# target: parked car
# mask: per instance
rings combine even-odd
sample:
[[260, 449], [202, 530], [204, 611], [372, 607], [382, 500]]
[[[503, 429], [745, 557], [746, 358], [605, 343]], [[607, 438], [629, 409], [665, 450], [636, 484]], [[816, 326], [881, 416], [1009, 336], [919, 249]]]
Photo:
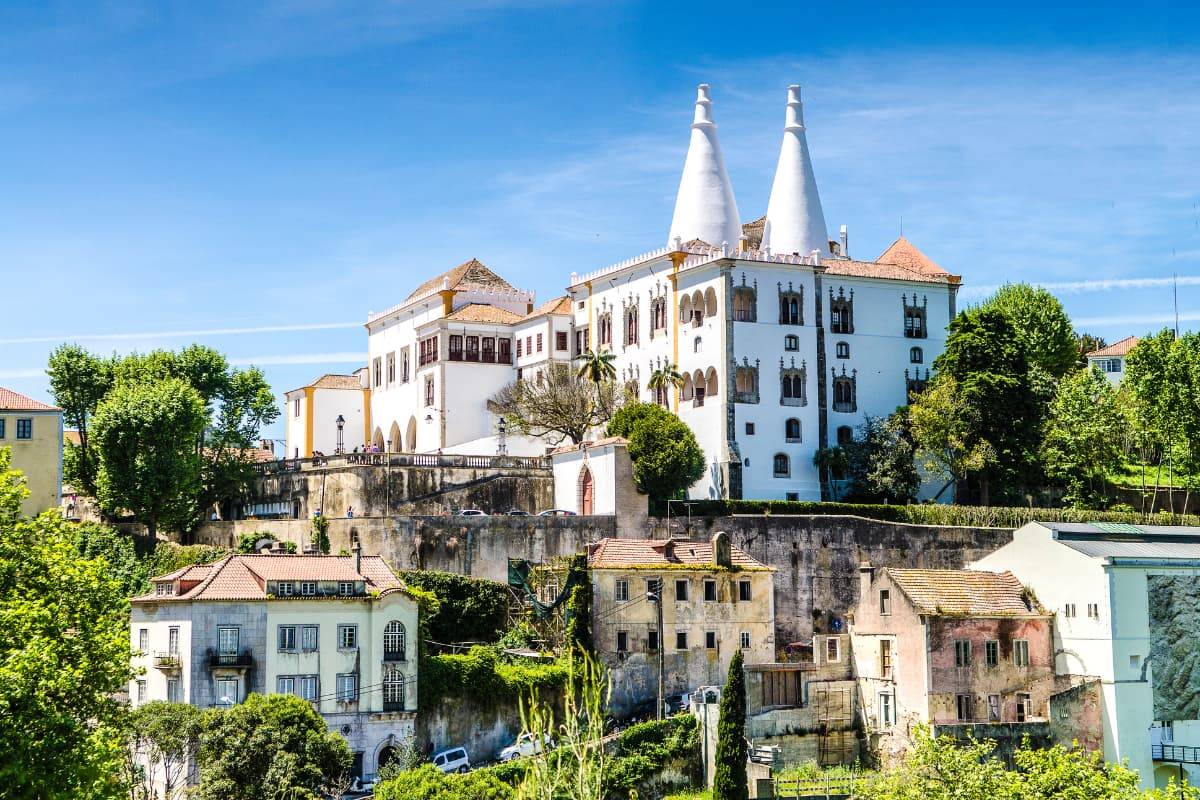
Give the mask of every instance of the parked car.
[[444, 773], [458, 772], [465, 773], [469, 771], [471, 767], [466, 749], [462, 747], [457, 747], [441, 751], [434, 754], [431, 759], [434, 766]]
[[517, 509], [512, 509], [507, 512], [507, 516], [533, 516], [528, 512], [523, 510]]
[[460, 509], [455, 514], [459, 516], [488, 516], [484, 511], [477, 509]]
[[548, 509], [539, 513], [538, 516], [576, 516], [576, 513], [572, 511], [561, 509]]
[[519, 735], [513, 744], [504, 748], [499, 752], [498, 759], [502, 761], [511, 761], [523, 757], [540, 753], [552, 746], [552, 739], [547, 733], [540, 743], [534, 734], [526, 732]]

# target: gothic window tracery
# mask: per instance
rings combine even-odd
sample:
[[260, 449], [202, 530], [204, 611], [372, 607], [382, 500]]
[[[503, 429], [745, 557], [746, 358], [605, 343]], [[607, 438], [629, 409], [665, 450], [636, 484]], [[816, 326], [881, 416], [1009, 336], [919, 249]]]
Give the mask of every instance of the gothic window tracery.
[[920, 305], [918, 305], [916, 293], [913, 293], [911, 305], [906, 295], [902, 295], [904, 334], [905, 338], [927, 338], [928, 333], [927, 326], [927, 296], [923, 297]]
[[790, 366], [785, 366], [783, 359], [780, 359], [780, 375], [781, 387], [780, 404], [787, 406], [807, 406], [806, 381], [806, 364], [802, 361], [798, 368], [793, 357]]
[[742, 273], [742, 285], [734, 287], [732, 294], [734, 321], [742, 322], [757, 322], [757, 281], [754, 281], [753, 286], [747, 285], [745, 273]]
[[849, 295], [845, 293], [844, 288], [839, 286], [836, 297], [832, 287], [830, 287], [830, 332], [840, 334], [854, 334], [853, 308], [854, 289], [851, 289]]
[[743, 357], [743, 362], [739, 365], [735, 363], [734, 368], [734, 403], [758, 404], [760, 395], [759, 390], [759, 363], [757, 359], [754, 364], [750, 365], [747, 357]]
[[790, 281], [788, 287], [784, 288], [782, 283], [778, 284], [779, 292], [779, 306], [780, 310], [779, 325], [803, 325], [803, 287], [794, 288]]
[[847, 374], [844, 365], [840, 376], [836, 370], [831, 368], [832, 374], [833, 408], [834, 412], [851, 413], [857, 411], [856, 391], [857, 373], [856, 369]]

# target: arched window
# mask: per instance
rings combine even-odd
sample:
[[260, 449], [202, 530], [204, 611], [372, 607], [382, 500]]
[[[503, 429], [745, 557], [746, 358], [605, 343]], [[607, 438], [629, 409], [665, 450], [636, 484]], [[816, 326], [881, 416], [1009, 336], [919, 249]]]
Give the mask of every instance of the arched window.
[[698, 407], [703, 406], [705, 397], [707, 393], [706, 381], [704, 375], [697, 369], [693, 376], [693, 406]]
[[679, 306], [679, 321], [682, 323], [688, 323], [692, 318], [692, 302], [690, 296], [684, 295], [680, 301]]
[[780, 453], [776, 453], [773, 459], [773, 473], [774, 477], [790, 477], [790, 459], [786, 454]]
[[788, 443], [797, 443], [801, 442], [801, 424], [798, 418], [788, 418], [785, 424], [785, 438]]
[[718, 380], [716, 370], [710, 366], [705, 374], [706, 395], [709, 397], [716, 397], [718, 394]]
[[857, 411], [856, 392], [856, 369], [851, 375], [847, 375], [843, 366], [843, 371], [842, 375], [833, 374], [832, 386], [833, 396], [833, 408], [834, 412], [849, 413]]
[[406, 632], [403, 624], [398, 621], [391, 621], [385, 627], [383, 636], [384, 656], [384, 661], [406, 661]]
[[836, 432], [836, 436], [838, 445], [845, 445], [853, 442], [853, 429], [849, 426], [839, 426]]
[[755, 365], [749, 364], [747, 359], [743, 358], [743, 365], [735, 365], [734, 374], [734, 402], [756, 404], [760, 402], [759, 391], [759, 379], [757, 361]]
[[636, 304], [627, 308], [625, 312], [625, 346], [638, 344], [638, 332], [639, 314], [638, 307]]
[[848, 342], [840, 341], [836, 343], [836, 357], [840, 359], [846, 359], [850, 357], [850, 347]]
[[787, 335], [784, 340], [785, 350], [788, 351], [799, 351], [799, 340], [797, 335]]
[[910, 363], [917, 364], [923, 363], [923, 353], [921, 347], [912, 347], [910, 350]]
[[703, 295], [697, 289], [692, 296], [692, 315], [691, 319], [693, 327], [699, 327], [703, 322], [705, 315], [705, 300]]
[[594, 483], [593, 476], [589, 468], [585, 465], [580, 473], [577, 489], [577, 506], [579, 513], [586, 516], [594, 513]]
[[779, 323], [783, 325], [803, 325], [803, 299], [802, 290], [795, 290], [790, 282], [786, 291], [780, 283], [779, 290], [779, 306], [780, 310]]
[[714, 289], [710, 286], [706, 291], [704, 296], [705, 302], [705, 307], [706, 315], [710, 317], [716, 316], [717, 312], [717, 297]]
[[405, 704], [405, 678], [401, 669], [396, 666], [386, 666], [383, 671], [382, 691], [384, 711], [403, 711]]
[[782, 405], [795, 406], [807, 405], [806, 392], [806, 371], [804, 367], [798, 368], [783, 368], [781, 363], [781, 390], [780, 401]]
[[832, 333], [849, 334], [854, 334], [853, 311], [853, 289], [846, 295], [843, 287], [839, 287], [836, 297], [831, 286], [830, 288], [830, 329]]

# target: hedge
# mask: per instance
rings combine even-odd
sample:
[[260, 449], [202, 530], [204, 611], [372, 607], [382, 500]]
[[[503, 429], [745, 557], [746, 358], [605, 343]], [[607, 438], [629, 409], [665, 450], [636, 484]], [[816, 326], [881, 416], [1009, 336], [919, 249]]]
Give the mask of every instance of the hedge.
[[[886, 505], [768, 500], [701, 500], [689, 502], [692, 517], [712, 517], [737, 515], [814, 515], [856, 516], [885, 521], [913, 524], [968, 527], [1017, 528], [1031, 521], [1054, 522], [1109, 522], [1133, 524], [1175, 525], [1200, 525], [1200, 516], [1174, 514], [1162, 512], [1151, 515], [1137, 512], [1105, 511], [1069, 508], [991, 507], [936, 504]], [[683, 516], [677, 511], [672, 516], [677, 520]]]
[[421, 661], [418, 686], [420, 707], [427, 708], [443, 699], [459, 700], [468, 698], [486, 707], [507, 702], [515, 703], [520, 699], [528, 700], [531, 694], [560, 689], [565, 685], [569, 671], [567, 666], [560, 662], [533, 662], [523, 659], [510, 661], [494, 647], [479, 645], [462, 654], [424, 655]]
[[502, 583], [445, 572], [444, 571], [403, 571], [400, 576], [405, 583], [433, 593], [439, 604], [438, 610], [426, 622], [427, 635], [435, 642], [446, 643], [469, 642], [495, 642], [507, 628], [510, 596], [508, 588]]

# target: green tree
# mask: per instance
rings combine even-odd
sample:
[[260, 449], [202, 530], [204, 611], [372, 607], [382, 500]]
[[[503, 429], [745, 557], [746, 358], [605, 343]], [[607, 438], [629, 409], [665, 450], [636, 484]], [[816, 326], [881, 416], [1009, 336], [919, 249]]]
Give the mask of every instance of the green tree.
[[564, 636], [568, 651], [572, 652], [593, 653], [594, 643], [592, 632], [592, 611], [593, 593], [586, 555], [577, 555], [572, 558], [568, 577], [574, 579], [574, 586], [567, 602], [566, 622]]
[[1053, 378], [1058, 378], [1066, 374], [1076, 366], [1079, 355], [1079, 343], [1069, 318], [1059, 300], [1047, 290], [1022, 283], [1010, 283], [1003, 286], [980, 307], [999, 311], [1007, 318], [1018, 343], [1025, 352], [1029, 365], [1042, 371]]
[[657, 499], [672, 498], [693, 485], [704, 473], [706, 464], [704, 455], [690, 427], [662, 407], [651, 403], [631, 403], [621, 408], [607, 425], [608, 436], [621, 436], [628, 440], [629, 455], [633, 463], [635, 481], [639, 490]]
[[1074, 505], [1086, 507], [1102, 499], [1108, 475], [1122, 464], [1123, 456], [1121, 435], [1126, 422], [1118, 405], [1115, 391], [1110, 383], [1097, 369], [1082, 369], [1063, 378], [1050, 410], [1041, 452], [1047, 474], [1067, 487], [1066, 499]]
[[915, 498], [920, 485], [920, 476], [916, 468], [914, 444], [908, 426], [907, 413], [898, 412], [886, 418], [867, 416], [852, 440], [833, 449], [842, 451], [841, 455], [833, 454], [816, 456], [814, 461], [831, 469], [838, 468], [849, 483], [847, 492], [837, 499], [846, 502], [873, 503], [909, 503]]
[[581, 364], [577, 371], [577, 375], [596, 384], [614, 380], [616, 375], [615, 356], [611, 351], [600, 351], [588, 350], [581, 358]]
[[932, 365], [939, 375], [954, 379], [957, 389], [955, 397], [967, 412], [970, 427], [963, 431], [965, 443], [969, 448], [982, 447], [985, 443], [995, 451], [995, 458], [973, 472], [969, 492], [958, 491], [957, 501], [990, 505], [994, 501], [1020, 505], [1027, 487], [1041, 483], [1037, 459], [1045, 400], [1041, 394], [1053, 388], [1051, 383], [1030, 381], [1030, 368], [1022, 340], [1006, 315], [995, 308], [985, 307], [960, 314], [951, 322], [945, 348]]
[[203, 729], [203, 711], [192, 704], [154, 701], [138, 707], [130, 713], [127, 725], [126, 757], [132, 785], [140, 797], [170, 800], [185, 796], [191, 760], [198, 754], [200, 736]]
[[648, 380], [647, 387], [657, 395], [661, 393], [668, 401], [672, 393], [682, 387], [685, 382], [684, 376], [678, 371], [675, 364], [671, 363], [656, 368], [651, 374]]
[[21, 473], [10, 469], [10, 452], [0, 447], [0, 754], [0, 785], [13, 800], [67, 800], [120, 797], [121, 738], [117, 729], [121, 708], [113, 698], [129, 681], [128, 607], [119, 580], [111, 575], [105, 559], [79, 557], [72, 525], [50, 510], [35, 518], [22, 518], [19, 504], [27, 493]]
[[1076, 363], [1077, 367], [1088, 367], [1087, 355], [1095, 351], [1109, 346], [1104, 338], [1085, 332], [1077, 332], [1076, 337], [1078, 356]]
[[245, 702], [228, 709], [208, 711], [200, 741], [200, 784], [192, 795], [198, 800], [272, 800], [283, 797], [311, 800], [328, 795], [339, 795], [349, 783], [352, 755], [346, 742], [339, 734], [328, 732], [324, 720], [307, 701], [293, 695], [251, 694]]
[[557, 442], [568, 439], [574, 444], [582, 442], [592, 430], [608, 422], [625, 397], [612, 380], [594, 382], [579, 375], [567, 365], [552, 364], [535, 380], [519, 380], [501, 389], [488, 403], [491, 410], [504, 416], [510, 425], [527, 436], [548, 437]]
[[81, 557], [89, 559], [102, 558], [107, 562], [110, 576], [119, 582], [124, 597], [132, 597], [145, 591], [148, 587], [147, 563], [139, 558], [133, 538], [107, 525], [92, 523], [78, 523], [74, 528], [76, 553]]
[[980, 471], [995, 458], [995, 451], [990, 443], [979, 438], [976, 433], [979, 427], [979, 410], [968, 403], [959, 390], [958, 382], [948, 375], [938, 375], [908, 408], [909, 423], [917, 450], [916, 456], [928, 473], [942, 475], [948, 482], [937, 494], [938, 498], [951, 485], [957, 487], [970, 473]]
[[63, 418], [65, 425], [79, 432], [79, 445], [66, 444], [64, 450], [64, 478], [79, 490], [94, 497], [96, 490], [97, 460], [90, 445], [90, 422], [100, 402], [111, 388], [113, 377], [112, 360], [96, 357], [76, 344], [64, 344], [53, 351], [49, 357], [47, 371], [51, 393], [57, 405], [63, 409]]
[[318, 514], [313, 517], [312, 524], [313, 541], [320, 553], [325, 554], [329, 554], [331, 546], [328, 534], [329, 524], [329, 520], [322, 514]]
[[404, 571], [400, 575], [406, 585], [432, 592], [437, 601], [437, 608], [430, 614], [423, 614], [423, 622], [431, 639], [440, 642], [494, 642], [508, 625], [510, 592], [506, 584], [452, 573], [429, 570]]
[[713, 787], [713, 800], [747, 800], [749, 790], [746, 764], [747, 752], [745, 733], [746, 711], [746, 692], [742, 650], [735, 650], [730, 663], [727, 679], [720, 699]]
[[203, 402], [195, 390], [181, 380], [172, 378], [155, 383], [122, 383], [107, 395], [98, 408], [93, 421], [93, 435], [100, 458], [97, 486], [99, 503], [108, 511], [127, 510], [144, 523], [152, 540], [160, 524], [176, 527], [185, 527], [195, 518], [200, 479], [200, 462], [195, 443], [205, 424]]

